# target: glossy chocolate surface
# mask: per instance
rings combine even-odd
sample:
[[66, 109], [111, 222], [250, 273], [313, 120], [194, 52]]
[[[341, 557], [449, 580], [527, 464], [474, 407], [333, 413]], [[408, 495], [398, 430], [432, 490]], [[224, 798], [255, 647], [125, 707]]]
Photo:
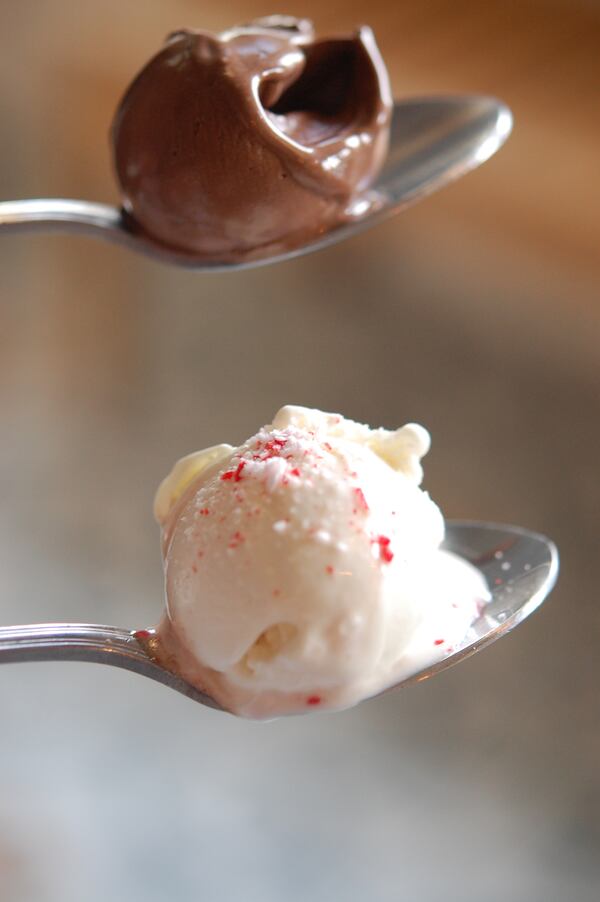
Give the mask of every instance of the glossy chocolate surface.
[[216, 35], [190, 29], [174, 33], [134, 80], [117, 110], [112, 132], [115, 164], [124, 206], [134, 225], [158, 242], [196, 256], [221, 261], [247, 260], [268, 249], [274, 252], [294, 248], [368, 209], [372, 201], [367, 190], [381, 167], [387, 151], [392, 102], [387, 75], [371, 31], [363, 26], [353, 36], [315, 39], [311, 22], [283, 17], [272, 17]]

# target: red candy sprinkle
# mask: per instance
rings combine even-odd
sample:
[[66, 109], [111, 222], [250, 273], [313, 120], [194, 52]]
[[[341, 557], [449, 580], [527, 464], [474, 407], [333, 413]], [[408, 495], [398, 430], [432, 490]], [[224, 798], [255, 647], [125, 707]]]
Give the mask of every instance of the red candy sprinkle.
[[200, 509], [199, 513], [203, 516], [208, 516], [210, 513], [210, 511], [207, 507]]
[[321, 703], [321, 697], [316, 695], [313, 695], [308, 697], [306, 701], [307, 705], [311, 705], [312, 706], [317, 705]]
[[280, 456], [283, 449], [287, 443], [287, 439], [279, 438], [273, 438], [264, 443], [262, 458], [265, 459], [272, 457]]
[[356, 496], [358, 507], [367, 513], [369, 510], [369, 506], [367, 502], [364, 494], [361, 488], [359, 487], [354, 489], [354, 493]]
[[143, 640], [149, 639], [153, 636], [154, 632], [146, 629], [135, 630], [134, 635], [136, 639]]
[[437, 639], [434, 641], [434, 645], [438, 646], [443, 644], [444, 643], [444, 639]]
[[300, 471], [298, 467], [296, 467], [290, 470], [290, 474], [296, 477], [300, 477], [301, 475]]
[[232, 536], [230, 542], [228, 546], [229, 548], [234, 549], [238, 547], [245, 539], [242, 533], [237, 530]]
[[381, 560], [386, 563], [390, 563], [393, 559], [394, 555], [390, 548], [390, 539], [383, 535], [379, 535], [374, 541], [378, 543], [379, 547], [379, 552]]
[[242, 478], [241, 474], [243, 470], [246, 465], [246, 460], [240, 460], [235, 470], [227, 471], [220, 476], [221, 480], [225, 481], [232, 480], [238, 483]]

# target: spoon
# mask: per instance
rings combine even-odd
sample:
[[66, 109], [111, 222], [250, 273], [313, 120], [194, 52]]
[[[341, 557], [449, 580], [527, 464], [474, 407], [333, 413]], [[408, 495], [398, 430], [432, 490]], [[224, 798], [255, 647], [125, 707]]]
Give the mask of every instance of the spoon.
[[[487, 582], [491, 597], [459, 646], [441, 660], [401, 681], [394, 688], [421, 681], [474, 654], [510, 631], [538, 607], [553, 587], [558, 573], [558, 553], [553, 543], [543, 536], [522, 528], [475, 522], [450, 521], [447, 525], [444, 548], [468, 560], [480, 570]], [[114, 627], [89, 624], [49, 623], [0, 628], [0, 663], [59, 660], [70, 660], [108, 664], [126, 669], [160, 682], [202, 704], [214, 708], [220, 708], [214, 700], [150, 658], [143, 643], [135, 637], [148, 631], [130, 631]]]
[[395, 103], [392, 120], [390, 147], [386, 163], [373, 188], [378, 200], [372, 211], [342, 224], [303, 246], [274, 253], [272, 248], [258, 249], [252, 259], [234, 263], [212, 262], [160, 245], [142, 233], [124, 210], [109, 205], [87, 201], [60, 199], [37, 199], [0, 202], [0, 235], [21, 231], [58, 231], [103, 238], [163, 261], [200, 270], [220, 271], [251, 267], [284, 260], [326, 247], [359, 233], [465, 174], [490, 158], [503, 144], [512, 129], [512, 115], [506, 106], [495, 99], [482, 96], [446, 96], [407, 100]]

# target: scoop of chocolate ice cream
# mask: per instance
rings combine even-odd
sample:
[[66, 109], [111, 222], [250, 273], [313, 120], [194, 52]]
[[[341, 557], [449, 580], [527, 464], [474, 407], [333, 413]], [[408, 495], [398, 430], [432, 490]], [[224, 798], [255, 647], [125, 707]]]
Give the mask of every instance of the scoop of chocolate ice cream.
[[293, 249], [346, 219], [380, 169], [387, 150], [392, 102], [387, 74], [370, 29], [362, 27], [353, 36], [315, 39], [311, 22], [284, 17], [271, 17], [215, 35], [188, 29], [174, 33], [134, 80], [117, 109], [112, 131], [115, 164], [124, 206], [135, 226], [160, 243], [198, 257], [227, 262], [249, 259], [270, 249], [275, 252]]

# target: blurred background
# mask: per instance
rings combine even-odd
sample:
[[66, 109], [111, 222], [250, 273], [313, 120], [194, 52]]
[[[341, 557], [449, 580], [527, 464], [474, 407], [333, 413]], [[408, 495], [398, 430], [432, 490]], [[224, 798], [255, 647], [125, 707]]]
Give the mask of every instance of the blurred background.
[[600, 883], [599, 610], [597, 596], [599, 509], [600, 181], [598, 177], [600, 4], [581, 0], [368, 0], [291, 3], [284, 10], [253, 2], [5, 0], [0, 6], [0, 198], [60, 196], [116, 201], [107, 137], [111, 116], [126, 85], [168, 32], [185, 25], [217, 30], [268, 12], [312, 15], [322, 33], [371, 23], [389, 66], [396, 96], [463, 91], [497, 94], [513, 108], [517, 127], [506, 148], [482, 169], [367, 235], [298, 261], [232, 275], [201, 275], [169, 268], [107, 245], [61, 236], [3, 237], [0, 243], [0, 624], [68, 619], [141, 627], [156, 622], [162, 607], [161, 566], [151, 504], [155, 488], [176, 458], [202, 446], [244, 440], [284, 402], [312, 405], [389, 428], [414, 419], [430, 428], [434, 444], [426, 463], [426, 487], [448, 516], [516, 522], [552, 535], [563, 554], [558, 588], [540, 612], [496, 646], [434, 680], [343, 713], [255, 725], [201, 708], [167, 689], [124, 672], [79, 664], [16, 665], [0, 671], [0, 900], [6, 902], [98, 902], [107, 898], [149, 902], [296, 902], [329, 900], [500, 902], [596, 902]]

